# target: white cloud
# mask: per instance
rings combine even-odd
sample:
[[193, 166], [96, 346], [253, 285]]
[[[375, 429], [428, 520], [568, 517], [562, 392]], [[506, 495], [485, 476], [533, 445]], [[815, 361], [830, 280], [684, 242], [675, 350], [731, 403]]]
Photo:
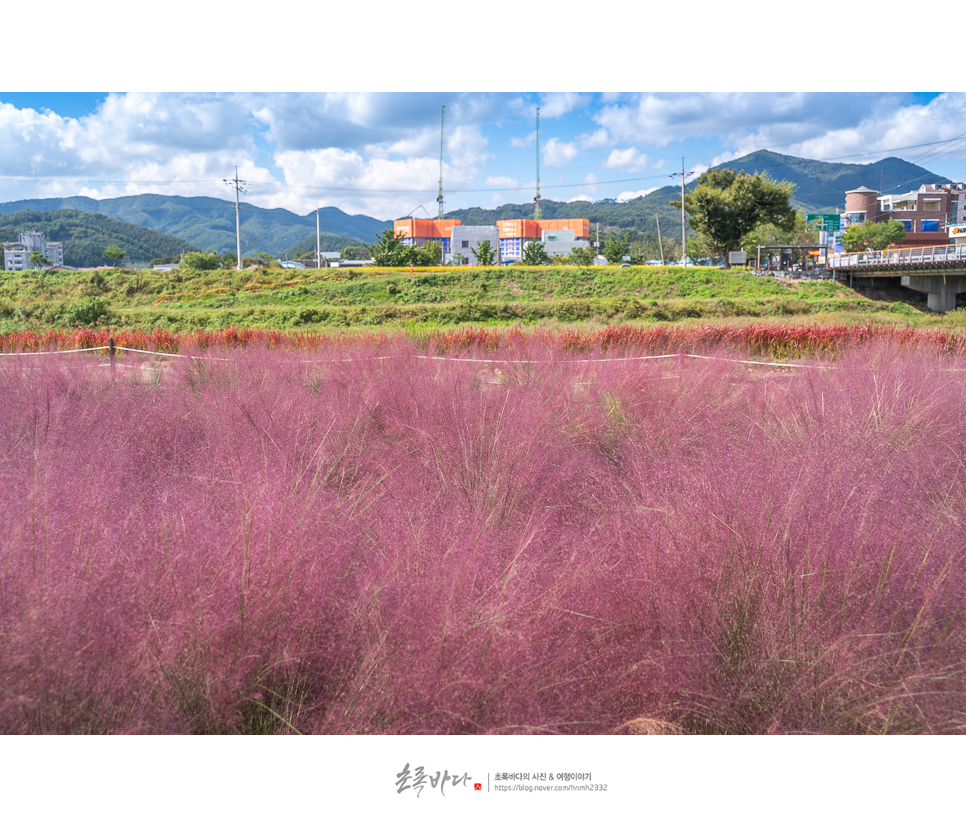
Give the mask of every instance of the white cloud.
[[[210, 100], [200, 96], [176, 97], [164, 94], [111, 95], [92, 114], [75, 119], [0, 104], [0, 166], [14, 175], [36, 178], [33, 183], [24, 183], [16, 197], [65, 196], [82, 193], [99, 197], [161, 190], [162, 185], [170, 194], [176, 182], [179, 194], [210, 193], [212, 184], [233, 173], [233, 165], [252, 159], [252, 142], [239, 127], [245, 118], [231, 100]], [[257, 173], [263, 180], [269, 174], [262, 168]]]
[[549, 167], [564, 167], [573, 161], [580, 152], [576, 144], [572, 142], [564, 142], [554, 137], [546, 141], [541, 149], [542, 153], [543, 164]]
[[616, 141], [664, 147], [672, 142], [701, 137], [720, 137], [727, 144], [736, 144], [755, 134], [767, 144], [757, 146], [775, 149], [774, 145], [833, 130], [879, 110], [888, 103], [898, 105], [899, 97], [878, 93], [848, 94], [784, 93], [674, 93], [662, 94], [642, 93], [629, 100], [603, 106], [594, 118]]
[[590, 96], [582, 93], [565, 92], [563, 93], [546, 93], [541, 96], [540, 112], [542, 117], [551, 118], [557, 118], [565, 115], [576, 109], [586, 107], [590, 100]]
[[657, 190], [658, 190], [657, 186], [637, 191], [626, 191], [619, 193], [616, 199], [617, 203], [622, 203], [645, 196]]
[[852, 126], [843, 127], [787, 145], [784, 151], [792, 155], [814, 158], [834, 158], [840, 161], [870, 162], [887, 155], [900, 157], [928, 168], [932, 163], [952, 155], [962, 156], [966, 127], [966, 93], [945, 93], [925, 104], [899, 108], [893, 103]]
[[307, 152], [288, 151], [277, 154], [276, 161], [283, 171], [286, 184], [301, 186], [284, 191], [284, 198], [291, 209], [304, 213], [319, 205], [334, 205], [349, 213], [363, 213], [383, 219], [399, 216], [414, 207], [410, 203], [416, 200], [431, 201], [436, 198], [439, 172], [438, 160], [423, 158], [408, 160], [395, 160], [384, 158], [367, 159], [358, 152], [330, 148]]
[[590, 149], [606, 147], [613, 143], [607, 131], [601, 128], [590, 133], [579, 135], [576, 140], [582, 148]]
[[601, 163], [603, 168], [614, 168], [634, 172], [642, 170], [648, 166], [648, 158], [646, 154], [639, 152], [635, 146], [623, 149], [615, 149], [611, 151], [606, 160]]
[[445, 144], [445, 158], [452, 163], [454, 169], [475, 173], [475, 169], [494, 157], [489, 150], [489, 142], [477, 126], [457, 126], [447, 136]]
[[569, 170], [557, 180], [581, 185], [553, 188], [549, 174], [542, 184], [548, 198], [569, 199], [576, 190], [588, 199], [612, 196], [616, 187], [628, 187], [621, 200], [647, 192], [650, 181], [598, 184], [602, 170], [676, 172], [684, 155], [695, 177], [707, 168], [761, 148], [808, 158], [868, 162], [887, 155], [897, 155], [954, 179], [966, 179], [966, 141], [938, 143], [965, 134], [966, 93], [945, 93], [931, 100], [927, 94], [839, 93], [747, 93], [527, 94], [422, 92], [418, 93], [124, 93], [108, 95], [85, 116], [79, 107], [66, 117], [44, 109], [45, 98], [33, 109], [0, 103], [0, 169], [5, 173], [3, 200], [84, 193], [97, 197], [146, 192], [233, 197], [222, 181], [238, 170], [250, 184], [245, 199], [259, 205], [284, 207], [303, 214], [322, 204], [388, 219], [435, 200], [439, 176], [440, 114], [445, 102], [444, 194], [450, 207], [474, 205], [491, 197], [480, 188], [500, 188], [499, 199], [519, 200], [518, 186], [532, 176], [535, 160], [535, 106], [539, 103], [552, 137], [541, 142], [541, 167]]

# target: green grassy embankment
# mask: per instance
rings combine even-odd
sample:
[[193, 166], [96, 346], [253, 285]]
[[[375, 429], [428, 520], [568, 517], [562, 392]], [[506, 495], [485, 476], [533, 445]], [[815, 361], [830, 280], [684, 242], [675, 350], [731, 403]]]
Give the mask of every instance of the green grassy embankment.
[[736, 269], [661, 267], [534, 267], [509, 268], [300, 270], [136, 272], [110, 269], [96, 272], [0, 273], [0, 332], [67, 327], [98, 326], [185, 331], [243, 326], [278, 330], [380, 326], [407, 328], [515, 324], [601, 324], [747, 319], [866, 321], [894, 324], [961, 326], [960, 313], [939, 317], [925, 311], [925, 297], [873, 298], [829, 281], [779, 281]]

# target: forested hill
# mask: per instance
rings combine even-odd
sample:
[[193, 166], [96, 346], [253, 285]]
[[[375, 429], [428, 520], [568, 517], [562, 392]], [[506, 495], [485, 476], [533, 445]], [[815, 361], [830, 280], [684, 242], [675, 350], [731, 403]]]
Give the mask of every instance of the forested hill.
[[866, 164], [823, 162], [793, 157], [762, 150], [723, 164], [718, 167], [742, 170], [748, 173], [760, 172], [775, 180], [792, 182], [796, 187], [794, 197], [795, 204], [808, 212], [823, 213], [844, 210], [845, 192], [862, 186], [887, 194], [915, 190], [924, 183], [947, 183], [951, 181], [919, 166], [894, 157]]
[[[98, 200], [85, 197], [48, 198], [0, 204], [0, 214], [30, 209], [38, 211], [68, 209], [98, 213], [183, 239], [205, 251], [215, 250], [223, 254], [236, 252], [236, 210], [234, 201], [208, 197], [187, 197], [147, 194]], [[309, 249], [314, 250], [316, 238], [316, 212], [301, 216], [282, 208], [266, 209], [242, 202], [240, 210], [242, 254], [249, 257], [264, 251], [274, 255], [290, 250], [304, 240], [311, 238]], [[345, 242], [370, 242], [391, 223], [363, 215], [348, 215], [336, 207], [320, 208], [319, 216], [324, 249], [341, 249]]]
[[[829, 163], [786, 156], [768, 151], [758, 151], [715, 167], [741, 170], [751, 174], [759, 172], [775, 180], [791, 182], [795, 187], [792, 204], [808, 213], [829, 213], [844, 210], [845, 192], [863, 186], [887, 193], [896, 193], [917, 189], [922, 183], [946, 183], [950, 180], [895, 157], [868, 164]], [[620, 203], [613, 200], [561, 202], [541, 200], [541, 215], [548, 219], [587, 217], [592, 224], [600, 224], [602, 230], [641, 230], [650, 235], [656, 234], [658, 214], [664, 235], [680, 235], [680, 210], [669, 205], [670, 201], [680, 199], [680, 185], [669, 185], [636, 199]], [[533, 216], [534, 206], [532, 202], [523, 204], [508, 204], [492, 210], [472, 209], [448, 212], [447, 216], [459, 219], [463, 225], [490, 225], [498, 220]]]
[[122, 222], [100, 214], [67, 209], [52, 211], [21, 211], [0, 216], [0, 242], [16, 242], [21, 232], [29, 231], [43, 233], [48, 241], [62, 242], [64, 246], [64, 261], [67, 266], [84, 267], [105, 265], [104, 250], [111, 245], [116, 245], [126, 252], [126, 260], [145, 264], [156, 258], [171, 258], [176, 261], [182, 252], [193, 251], [196, 247], [177, 237], [157, 232], [132, 223]]

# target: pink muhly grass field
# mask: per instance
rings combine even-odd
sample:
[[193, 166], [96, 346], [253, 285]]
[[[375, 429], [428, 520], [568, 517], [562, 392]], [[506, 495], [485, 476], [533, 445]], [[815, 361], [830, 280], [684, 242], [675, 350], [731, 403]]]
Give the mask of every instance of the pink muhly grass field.
[[787, 368], [683, 358], [595, 362], [573, 360], [633, 357], [619, 351], [578, 354], [537, 342], [431, 359], [402, 339], [377, 346], [298, 352], [260, 347], [133, 368], [138, 359], [120, 359], [115, 373], [86, 356], [0, 358], [0, 733], [956, 733], [966, 723], [966, 415], [966, 363], [928, 351], [866, 345], [848, 351], [831, 367]]

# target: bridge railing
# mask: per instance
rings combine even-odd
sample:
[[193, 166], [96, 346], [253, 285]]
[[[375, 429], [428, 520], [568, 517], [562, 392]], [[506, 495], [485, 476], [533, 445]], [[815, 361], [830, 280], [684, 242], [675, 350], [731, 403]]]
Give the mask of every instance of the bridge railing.
[[895, 265], [940, 263], [954, 261], [966, 261], [966, 244], [951, 244], [947, 245], [880, 250], [831, 256], [828, 260], [827, 269], [869, 266], [884, 266]]

